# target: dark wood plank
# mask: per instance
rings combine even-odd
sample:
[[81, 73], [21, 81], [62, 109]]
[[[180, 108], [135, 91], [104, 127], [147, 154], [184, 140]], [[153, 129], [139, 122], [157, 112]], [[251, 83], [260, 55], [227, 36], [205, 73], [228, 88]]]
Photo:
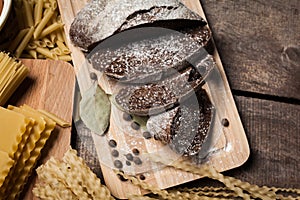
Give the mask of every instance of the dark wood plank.
[[227, 174], [255, 184], [279, 187], [287, 187], [300, 188], [300, 175], [299, 171], [300, 167], [300, 105], [295, 105], [253, 98], [235, 97], [247, 135], [251, 150], [250, 157], [246, 163], [241, 167], [225, 174]]
[[231, 85], [232, 89], [259, 93], [276, 96], [280, 96], [289, 98], [300, 99], [300, 22], [300, 0], [288, 0], [284, 1], [278, 0], [267, 1], [263, 0], [242, 0], [238, 1], [228, 0], [224, 1], [216, 0], [201, 0], [201, 2], [212, 30], [223, 64]]

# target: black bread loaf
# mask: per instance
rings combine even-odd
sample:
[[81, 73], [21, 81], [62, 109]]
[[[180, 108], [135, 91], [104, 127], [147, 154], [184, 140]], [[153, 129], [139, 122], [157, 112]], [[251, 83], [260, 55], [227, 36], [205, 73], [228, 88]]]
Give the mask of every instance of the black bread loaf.
[[207, 23], [198, 15], [190, 10], [177, 0], [153, 0], [149, 1], [133, 0], [93, 0], [85, 6], [79, 13], [77, 13], [75, 18], [71, 25], [69, 33], [71, 41], [80, 48], [85, 51], [91, 50], [91, 47], [116, 33], [138, 26], [144, 25], [149, 26], [162, 26], [168, 28], [177, 27], [175, 28], [185, 27], [189, 24], [201, 26], [205, 25]]

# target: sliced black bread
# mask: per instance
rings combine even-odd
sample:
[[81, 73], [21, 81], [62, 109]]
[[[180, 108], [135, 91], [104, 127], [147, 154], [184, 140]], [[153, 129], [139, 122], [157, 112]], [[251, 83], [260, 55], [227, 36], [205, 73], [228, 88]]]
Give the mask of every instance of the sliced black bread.
[[[122, 85], [122, 89], [115, 93], [115, 101], [119, 106], [123, 110], [129, 113], [142, 116], [148, 116], [157, 114], [165, 111], [179, 104], [183, 100], [187, 98], [200, 88], [203, 82], [203, 78], [196, 67], [190, 66], [182, 71], [174, 73], [161, 81], [157, 82], [140, 85], [130, 85], [128, 84]], [[197, 66], [206, 67], [210, 67], [214, 66], [214, 62], [212, 56], [208, 55], [200, 61], [203, 61]]]
[[197, 154], [200, 150], [203, 144], [206, 140], [208, 136], [210, 127], [214, 112], [214, 108], [205, 90], [201, 89], [196, 92], [196, 96], [190, 98], [183, 102], [177, 107], [168, 111], [155, 116], [151, 116], [147, 122], [147, 127], [148, 131], [153, 134], [155, 138], [170, 146], [171, 149], [180, 154], [187, 156], [193, 156]]
[[[200, 58], [206, 55], [207, 51], [203, 48], [208, 43], [211, 35], [209, 29], [206, 27], [188, 28], [184, 29], [179, 32], [163, 28], [139, 28], [122, 33], [112, 37], [98, 45], [89, 55], [89, 59], [94, 69], [104, 72], [108, 76], [122, 82], [139, 83], [145, 83], [150, 81], [160, 80], [163, 75], [166, 75], [175, 70], [176, 71], [181, 70], [190, 64], [194, 65], [194, 57]], [[144, 38], [137, 39], [135, 38], [139, 35]]]

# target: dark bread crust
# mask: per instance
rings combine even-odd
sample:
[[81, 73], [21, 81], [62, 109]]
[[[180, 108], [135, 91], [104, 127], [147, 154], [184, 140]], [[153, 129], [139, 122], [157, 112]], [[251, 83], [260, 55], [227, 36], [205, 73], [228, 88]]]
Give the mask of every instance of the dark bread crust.
[[[165, 25], [168, 26], [169, 22], [173, 20], [177, 21], [184, 20], [188, 20], [195, 24], [202, 25], [207, 23], [199, 15], [190, 10], [177, 0], [153, 0], [149, 1], [133, 0], [93, 0], [85, 6], [76, 16], [71, 25], [69, 33], [71, 41], [77, 46], [86, 51], [91, 50], [90, 48], [94, 44], [98, 43], [118, 32], [138, 26], [143, 25], [152, 25], [156, 26], [155, 23], [159, 21], [166, 21]], [[176, 23], [177, 27], [181, 23]]]
[[[170, 76], [165, 78], [161, 81], [142, 85], [124, 85], [122, 89], [119, 90], [115, 96], [115, 102], [119, 105], [121, 109], [129, 113], [142, 116], [148, 116], [157, 114], [165, 111], [177, 105], [182, 101], [192, 95], [195, 91], [199, 89], [203, 82], [203, 76], [199, 73], [197, 68], [191, 66], [186, 69], [182, 71], [174, 73]], [[208, 72], [214, 65], [214, 62], [212, 57], [208, 53], [202, 61], [197, 67], [206, 67]]]
[[201, 89], [196, 92], [198, 103], [197, 104], [189, 99], [184, 102], [177, 107], [166, 112], [155, 116], [151, 116], [147, 122], [147, 130], [154, 134], [155, 138], [170, 146], [173, 150], [180, 154], [187, 156], [193, 156], [197, 154], [200, 150], [203, 144], [207, 139], [212, 119], [213, 119], [214, 109], [205, 90]]
[[[202, 27], [186, 28], [179, 32], [161, 28], [154, 28], [134, 29], [127, 34], [123, 33], [118, 36], [113, 37], [104, 42], [91, 52], [89, 60], [91, 63], [94, 69], [104, 72], [108, 76], [122, 82], [128, 82], [132, 83], [153, 81], [154, 80], [160, 80], [161, 75], [170, 73], [171, 69], [176, 70], [181, 70], [187, 66], [194, 54], [199, 54], [208, 43], [211, 37], [211, 33], [207, 26]], [[131, 35], [144, 34], [140, 32], [145, 32], [145, 34], [162, 34], [157, 36], [156, 35], [152, 37], [148, 35], [148, 38], [144, 38], [141, 40], [131, 42], [125, 42], [125, 39], [130, 40]], [[119, 46], [112, 46], [116, 43], [116, 40], [120, 41], [121, 45]], [[111, 47], [105, 47], [111, 43]]]
[[159, 140], [165, 144], [169, 144], [171, 141], [172, 134], [175, 125], [174, 123], [178, 117], [179, 115], [179, 107], [175, 107], [175, 108], [169, 110], [169, 111], [161, 113], [161, 114], [151, 116], [148, 120], [147, 123], [147, 128], [149, 132], [153, 135], [156, 140]]

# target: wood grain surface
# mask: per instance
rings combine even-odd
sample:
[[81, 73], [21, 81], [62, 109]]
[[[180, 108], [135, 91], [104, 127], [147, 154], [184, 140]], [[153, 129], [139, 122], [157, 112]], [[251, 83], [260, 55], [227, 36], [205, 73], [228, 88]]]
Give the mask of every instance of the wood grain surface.
[[235, 1], [201, 0], [203, 6], [208, 20], [213, 32], [214, 38], [226, 71], [232, 89], [237, 90], [269, 95], [273, 97], [283, 97], [295, 99], [300, 99], [300, 12], [300, 1], [296, 0], [289, 0], [285, 1], [275, 0], [257, 0], [253, 1], [243, 0]]
[[244, 164], [242, 168], [228, 172], [227, 174], [246, 180], [259, 185], [265, 185], [279, 187], [287, 187], [300, 188], [300, 178], [299, 173], [300, 161], [299, 157], [300, 153], [300, 139], [299, 135], [300, 131], [300, 106], [296, 105], [255, 98], [236, 96], [236, 101], [239, 109], [242, 114], [242, 120], [247, 133], [251, 151], [249, 160]]
[[[30, 72], [28, 76], [14, 94], [9, 101], [9, 104], [18, 106], [26, 104], [36, 109], [43, 109], [54, 114], [68, 122], [72, 122], [73, 98], [75, 83], [75, 75], [73, 67], [70, 64], [63, 61], [58, 61], [25, 59], [21, 61], [29, 68]], [[69, 148], [71, 141], [71, 127], [67, 128], [63, 128], [56, 126], [45, 146], [42, 152], [41, 157], [37, 165], [44, 163], [51, 157], [60, 159]], [[36, 180], [35, 171], [29, 179], [29, 184], [25, 188], [25, 192], [21, 195], [21, 199], [29, 200], [36, 199], [33, 195], [31, 191]]]

